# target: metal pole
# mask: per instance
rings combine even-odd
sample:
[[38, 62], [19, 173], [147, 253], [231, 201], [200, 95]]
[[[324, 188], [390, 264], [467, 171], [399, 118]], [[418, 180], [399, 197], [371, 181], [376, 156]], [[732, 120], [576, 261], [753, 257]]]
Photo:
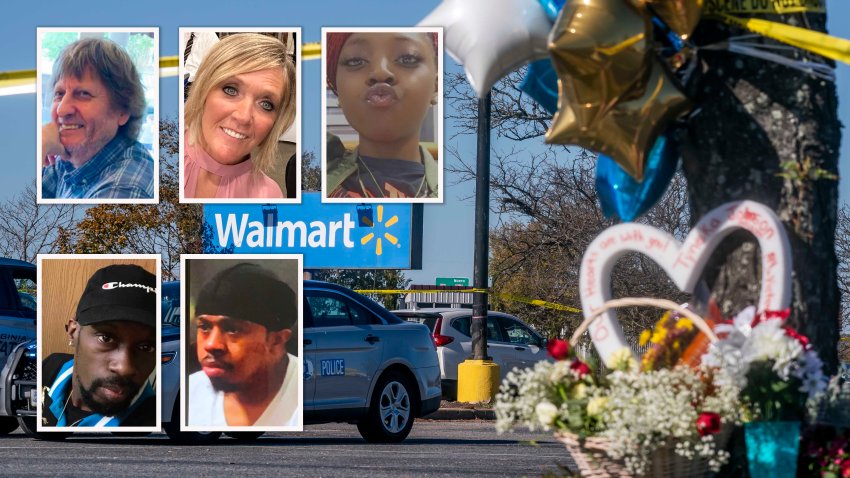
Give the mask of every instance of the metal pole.
[[[475, 217], [474, 270], [473, 288], [481, 290], [488, 288], [489, 250], [489, 221], [490, 135], [491, 95], [489, 91], [486, 96], [479, 99], [478, 112], [478, 128]], [[473, 314], [471, 325], [473, 360], [491, 360], [487, 355], [487, 322], [488, 294], [483, 292], [476, 292], [473, 296]]]

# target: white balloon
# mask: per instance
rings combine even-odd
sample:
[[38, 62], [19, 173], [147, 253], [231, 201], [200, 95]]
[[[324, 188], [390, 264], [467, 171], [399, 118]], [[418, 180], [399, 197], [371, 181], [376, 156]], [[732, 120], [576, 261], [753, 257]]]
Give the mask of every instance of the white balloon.
[[499, 79], [530, 61], [548, 57], [548, 35], [552, 26], [538, 0], [445, 0], [420, 22], [418, 26], [444, 27], [444, 46], [455, 61], [464, 66], [468, 80], [479, 97], [483, 97]]

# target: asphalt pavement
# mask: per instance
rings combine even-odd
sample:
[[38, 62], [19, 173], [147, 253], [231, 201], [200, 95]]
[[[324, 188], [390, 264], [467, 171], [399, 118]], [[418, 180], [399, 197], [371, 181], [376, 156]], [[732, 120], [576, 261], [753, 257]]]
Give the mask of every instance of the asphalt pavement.
[[213, 446], [180, 446], [172, 444], [164, 434], [153, 434], [145, 438], [104, 435], [82, 435], [55, 442], [31, 440], [19, 431], [7, 436], [0, 436], [0, 476], [159, 476], [169, 478], [184, 478], [196, 476], [248, 476], [363, 477], [518, 476], [539, 477], [545, 475], [561, 476], [564, 472], [558, 465], [567, 465], [570, 460], [563, 446], [545, 434], [517, 433], [497, 435], [492, 421], [474, 420], [435, 420], [419, 419], [414, 425], [411, 435], [402, 444], [386, 445], [368, 444], [360, 438], [355, 426], [346, 424], [309, 425], [302, 433], [271, 433], [247, 444], [223, 436]]

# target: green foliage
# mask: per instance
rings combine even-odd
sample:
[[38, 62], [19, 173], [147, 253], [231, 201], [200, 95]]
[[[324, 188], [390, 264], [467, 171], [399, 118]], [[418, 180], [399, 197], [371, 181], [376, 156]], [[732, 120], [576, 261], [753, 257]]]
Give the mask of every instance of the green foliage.
[[801, 162], [789, 161], [781, 163], [782, 172], [778, 173], [779, 176], [797, 183], [801, 183], [807, 180], [814, 181], [822, 179], [837, 181], [839, 176], [826, 170], [815, 166], [811, 158], [807, 157]]
[[781, 379], [773, 369], [773, 361], [761, 361], [753, 364], [747, 374], [747, 386], [742, 390], [743, 402], [749, 406], [752, 420], [765, 421], [794, 421], [799, 420], [805, 415], [806, 394], [800, 392], [801, 380], [795, 377], [790, 377], [787, 381]]
[[[327, 269], [313, 272], [313, 279], [334, 283], [351, 289], [372, 290], [394, 290], [405, 289], [411, 281], [405, 277], [403, 272], [399, 270], [367, 270], [345, 269]], [[382, 294], [378, 296], [367, 294], [388, 309], [396, 309], [400, 294]]]
[[75, 32], [47, 32], [43, 35], [41, 44], [42, 50], [42, 55], [52, 61], [56, 60], [63, 49], [70, 43], [74, 42], [79, 38], [79, 34]]
[[129, 39], [126, 46], [126, 49], [134, 64], [139, 68], [151, 65], [154, 57], [153, 53], [155, 45], [153, 39], [149, 34], [137, 33], [129, 36]]
[[301, 189], [304, 191], [321, 191], [321, 171], [316, 157], [313, 151], [303, 151], [301, 165], [302, 170], [301, 179]]

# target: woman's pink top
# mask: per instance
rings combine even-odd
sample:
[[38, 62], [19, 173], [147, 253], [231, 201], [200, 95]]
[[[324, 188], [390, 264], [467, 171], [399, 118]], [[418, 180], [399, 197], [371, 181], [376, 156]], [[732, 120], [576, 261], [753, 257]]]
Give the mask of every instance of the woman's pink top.
[[284, 196], [278, 184], [262, 172], [253, 173], [252, 168], [253, 164], [250, 159], [234, 165], [223, 165], [217, 162], [212, 158], [198, 145], [190, 145], [187, 140], [184, 149], [184, 196], [188, 198], [195, 198], [196, 188], [200, 170], [202, 169], [221, 177], [215, 198], [229, 198], [233, 199], [252, 198], [283, 198]]

